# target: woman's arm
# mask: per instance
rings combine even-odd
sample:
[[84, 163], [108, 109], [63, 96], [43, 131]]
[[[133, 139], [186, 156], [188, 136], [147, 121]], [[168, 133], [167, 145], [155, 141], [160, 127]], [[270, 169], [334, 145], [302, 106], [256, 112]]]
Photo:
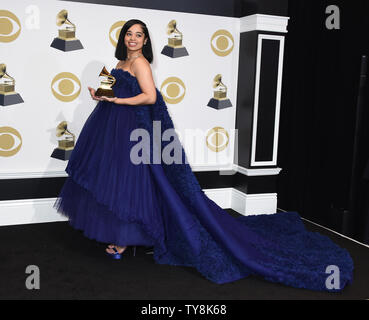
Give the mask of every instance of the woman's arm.
[[144, 57], [138, 58], [132, 63], [131, 68], [137, 79], [141, 89], [142, 93], [130, 98], [106, 98], [107, 101], [113, 102], [117, 104], [128, 105], [141, 105], [154, 104], [156, 101], [156, 90], [155, 85], [152, 74], [151, 68], [149, 63]]

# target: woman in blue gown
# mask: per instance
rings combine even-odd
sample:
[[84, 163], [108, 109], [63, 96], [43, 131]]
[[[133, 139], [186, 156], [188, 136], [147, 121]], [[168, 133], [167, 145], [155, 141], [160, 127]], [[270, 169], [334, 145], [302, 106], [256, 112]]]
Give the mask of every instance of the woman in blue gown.
[[[193, 267], [209, 280], [219, 284], [233, 281], [252, 275], [262, 276], [266, 280], [300, 288], [319, 290], [339, 291], [352, 281], [353, 263], [349, 253], [332, 242], [328, 237], [307, 231], [297, 213], [292, 212], [234, 218], [206, 197], [186, 160], [184, 151], [175, 135], [171, 141], [158, 141], [153, 138], [154, 123], [160, 123], [161, 131], [173, 130], [173, 124], [160, 91], [155, 87], [150, 66], [153, 58], [149, 33], [145, 24], [139, 20], [130, 20], [122, 27], [115, 54], [119, 62], [110, 72], [117, 79], [114, 88], [115, 98], [96, 97], [93, 89], [89, 87], [92, 98], [99, 101], [82, 129], [66, 169], [68, 177], [54, 205], [59, 212], [69, 218], [69, 223], [75, 228], [83, 231], [88, 238], [110, 244], [106, 250], [109, 254], [121, 253], [129, 246], [153, 246], [156, 263]], [[145, 130], [150, 136], [149, 152], [142, 149], [141, 157], [147, 161], [133, 162], [131, 151], [139, 142], [130, 135], [137, 129]], [[181, 152], [181, 163], [154, 162], [153, 155], [157, 151], [162, 152], [174, 139]], [[338, 285], [329, 285], [329, 271], [332, 265], [339, 271]]]

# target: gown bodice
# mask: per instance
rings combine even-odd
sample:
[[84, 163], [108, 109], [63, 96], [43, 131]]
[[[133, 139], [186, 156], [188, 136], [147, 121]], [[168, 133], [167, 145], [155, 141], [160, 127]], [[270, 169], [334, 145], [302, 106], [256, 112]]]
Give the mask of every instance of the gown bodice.
[[[120, 68], [113, 68], [110, 73], [116, 78], [116, 82], [113, 87], [114, 92], [116, 97], [121, 98], [126, 98], [135, 96], [142, 93], [140, 86], [136, 77], [131, 74], [127, 71]], [[155, 105], [161, 105], [163, 101], [162, 93], [156, 88], [157, 98]], [[136, 107], [141, 107], [139, 106], [133, 106]]]

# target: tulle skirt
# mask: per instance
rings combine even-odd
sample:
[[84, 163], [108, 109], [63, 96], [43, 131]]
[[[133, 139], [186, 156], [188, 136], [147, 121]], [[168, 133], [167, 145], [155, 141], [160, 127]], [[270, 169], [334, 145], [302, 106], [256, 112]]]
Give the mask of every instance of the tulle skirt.
[[152, 246], [156, 240], [164, 235], [163, 222], [160, 213], [160, 198], [148, 165], [142, 164], [134, 164], [130, 159], [130, 149], [137, 141], [130, 141], [130, 136], [133, 130], [138, 128], [133, 107], [121, 106], [106, 102], [99, 102], [88, 118], [82, 129], [66, 169], [68, 177], [54, 205], [58, 211], [68, 217], [71, 225], [75, 228], [83, 231], [87, 237], [101, 242], [112, 243], [123, 246], [130, 245], [137, 245]]
[[337, 266], [340, 271], [340, 286], [337, 291], [352, 281], [353, 263], [349, 253], [335, 244], [327, 237], [307, 231], [297, 213], [279, 213], [271, 215], [248, 216], [235, 219], [230, 216], [205, 195], [188, 165], [134, 164], [131, 160], [131, 150], [138, 141], [131, 141], [131, 134], [134, 130], [145, 126], [151, 134], [152, 119], [160, 119], [165, 127], [171, 128], [172, 124], [164, 105], [140, 107], [119, 106], [108, 102], [99, 102], [87, 120], [80, 134], [66, 169], [68, 177], [54, 206], [61, 213], [67, 216], [72, 227], [83, 231], [86, 236], [97, 241], [125, 246], [132, 245], [154, 246], [154, 258], [156, 263], [194, 267], [206, 278], [216, 283], [225, 283], [237, 280], [252, 274], [259, 275], [270, 281], [282, 283], [299, 288], [306, 288], [314, 290], [328, 290], [326, 283], [328, 275], [326, 271], [329, 266]]

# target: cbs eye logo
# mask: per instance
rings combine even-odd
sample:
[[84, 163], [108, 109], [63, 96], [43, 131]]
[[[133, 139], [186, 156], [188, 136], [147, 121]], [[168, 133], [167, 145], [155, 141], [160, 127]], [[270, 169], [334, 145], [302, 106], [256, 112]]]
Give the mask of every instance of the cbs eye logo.
[[209, 131], [206, 137], [206, 144], [209, 149], [215, 152], [219, 152], [224, 150], [228, 145], [229, 141], [229, 137], [228, 133], [224, 128], [220, 127], [215, 127]]
[[182, 80], [176, 77], [168, 77], [162, 84], [160, 90], [163, 96], [164, 100], [168, 103], [172, 104], [176, 104], [182, 101], [185, 95], [186, 88], [185, 85]]
[[21, 31], [21, 26], [20, 21], [12, 12], [5, 10], [0, 10], [0, 42], [6, 43], [7, 42], [11, 42], [15, 40], [19, 35]]
[[0, 157], [9, 157], [15, 155], [20, 149], [22, 145], [22, 139], [20, 134], [16, 129], [9, 127], [0, 127]]
[[127, 21], [118, 21], [112, 25], [109, 31], [109, 39], [113, 46], [116, 47], [117, 43], [118, 42], [120, 33], [123, 26], [126, 22]]
[[234, 44], [234, 40], [232, 34], [226, 30], [221, 29], [221, 30], [216, 31], [211, 38], [210, 44], [212, 49], [215, 54], [222, 57], [226, 56], [233, 50]]
[[68, 102], [72, 101], [77, 98], [80, 93], [81, 89], [81, 84], [78, 78], [74, 74], [67, 72], [62, 72], [55, 76], [51, 84], [51, 89], [54, 96], [59, 100], [63, 102]]

